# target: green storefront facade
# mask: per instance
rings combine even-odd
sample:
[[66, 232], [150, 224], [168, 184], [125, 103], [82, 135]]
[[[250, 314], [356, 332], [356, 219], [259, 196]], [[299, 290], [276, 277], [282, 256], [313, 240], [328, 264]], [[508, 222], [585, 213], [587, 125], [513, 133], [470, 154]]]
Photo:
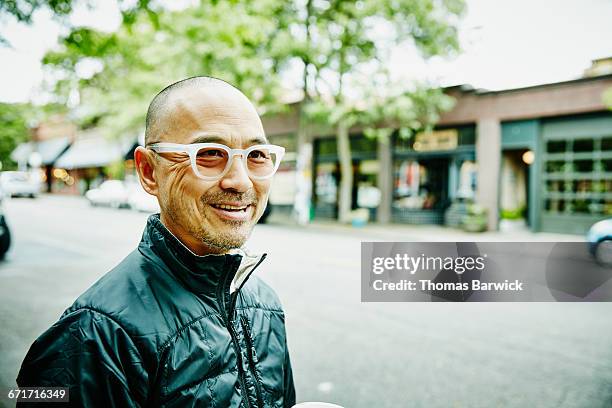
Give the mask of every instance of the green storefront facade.
[[[456, 100], [455, 108], [442, 114], [433, 132], [420, 139], [415, 135], [409, 141], [393, 136], [391, 143], [366, 139], [360, 129], [351, 129], [351, 144], [353, 177], [351, 208], [368, 208], [372, 220], [387, 223], [460, 225], [471, 203], [478, 204], [477, 208], [486, 218], [487, 230], [515, 231], [524, 230], [577, 234], [582, 235], [596, 221], [612, 217], [612, 112], [603, 103], [602, 95], [612, 87], [612, 74], [509, 90], [489, 91], [460, 86], [446, 88], [445, 92]], [[312, 131], [301, 146], [296, 146], [296, 154], [304, 145], [308, 164], [301, 171], [311, 187], [306, 198], [309, 202], [311, 217], [318, 219], [337, 219], [340, 170], [336, 142], [332, 131]], [[297, 103], [290, 114], [265, 122], [268, 134], [298, 134]]]
[[502, 153], [518, 149], [532, 150], [534, 159], [528, 169], [527, 195], [528, 199], [526, 216], [531, 230], [539, 231], [580, 234], [584, 234], [593, 223], [612, 216], [612, 112], [602, 112], [590, 114], [507, 122], [502, 123]]

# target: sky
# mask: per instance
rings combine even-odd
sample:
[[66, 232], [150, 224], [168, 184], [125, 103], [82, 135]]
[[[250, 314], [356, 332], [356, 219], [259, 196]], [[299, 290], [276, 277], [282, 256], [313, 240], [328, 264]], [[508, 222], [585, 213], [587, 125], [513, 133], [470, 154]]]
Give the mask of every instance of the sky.
[[[467, 12], [460, 25], [461, 54], [452, 58], [433, 58], [428, 61], [421, 60], [410, 47], [397, 48], [392, 54], [391, 71], [395, 78], [431, 80], [444, 86], [464, 84], [491, 90], [508, 89], [575, 79], [581, 76], [593, 59], [612, 56], [612, 0], [467, 0]], [[40, 61], [45, 52], [53, 48], [63, 29], [45, 10], [36, 13], [33, 24], [29, 26], [7, 21], [0, 28], [0, 33], [11, 42], [13, 48], [0, 48], [0, 102], [14, 102], [37, 101], [45, 97], [40, 91], [40, 85], [45, 77]], [[92, 26], [101, 30], [112, 31], [120, 24], [120, 16], [114, 2], [99, 1], [94, 11], [83, 8], [76, 10], [70, 18], [72, 24]]]

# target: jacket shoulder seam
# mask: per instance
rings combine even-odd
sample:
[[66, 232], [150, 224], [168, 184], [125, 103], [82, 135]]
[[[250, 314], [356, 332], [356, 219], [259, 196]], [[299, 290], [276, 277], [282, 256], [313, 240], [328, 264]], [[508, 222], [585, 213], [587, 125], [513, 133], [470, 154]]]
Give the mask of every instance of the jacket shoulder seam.
[[63, 314], [60, 319], [61, 320], [65, 318], [83, 310], [86, 310], [102, 315], [110, 320], [117, 325], [127, 333], [131, 337], [130, 332], [125, 328], [123, 324], [110, 314], [99, 309], [95, 308], [91, 306], [80, 306], [68, 312]]

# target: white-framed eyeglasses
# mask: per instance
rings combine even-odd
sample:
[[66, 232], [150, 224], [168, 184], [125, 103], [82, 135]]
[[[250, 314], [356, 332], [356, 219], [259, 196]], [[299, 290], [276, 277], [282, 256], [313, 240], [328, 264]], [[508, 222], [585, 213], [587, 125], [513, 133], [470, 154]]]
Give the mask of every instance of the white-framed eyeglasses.
[[257, 180], [267, 179], [273, 176], [278, 169], [285, 152], [284, 147], [268, 144], [253, 145], [245, 149], [233, 149], [223, 144], [213, 143], [178, 144], [173, 143], [155, 143], [146, 147], [158, 153], [185, 153], [189, 155], [191, 166], [196, 176], [207, 181], [213, 181], [221, 179], [230, 169], [234, 156], [241, 156], [245, 168], [250, 178]]

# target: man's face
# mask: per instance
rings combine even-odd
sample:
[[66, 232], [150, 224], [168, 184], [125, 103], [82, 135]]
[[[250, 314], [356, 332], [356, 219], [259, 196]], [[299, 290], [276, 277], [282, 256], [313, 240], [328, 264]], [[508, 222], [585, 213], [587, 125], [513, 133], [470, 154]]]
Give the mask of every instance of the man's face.
[[[198, 252], [223, 252], [243, 245], [266, 207], [271, 180], [251, 180], [239, 155], [235, 157], [228, 172], [218, 181], [206, 181], [194, 175], [188, 155], [178, 153], [160, 153], [161, 158], [157, 158], [155, 168], [162, 222], [189, 247], [199, 249]], [[248, 100], [235, 89], [226, 87], [213, 92], [189, 88], [178, 91], [176, 96], [172, 97], [156, 142], [167, 142], [185, 144], [208, 142], [220, 143], [232, 148], [244, 149], [255, 144], [266, 143], [264, 131], [258, 115]], [[225, 209], [221, 206], [247, 207], [239, 210]]]

